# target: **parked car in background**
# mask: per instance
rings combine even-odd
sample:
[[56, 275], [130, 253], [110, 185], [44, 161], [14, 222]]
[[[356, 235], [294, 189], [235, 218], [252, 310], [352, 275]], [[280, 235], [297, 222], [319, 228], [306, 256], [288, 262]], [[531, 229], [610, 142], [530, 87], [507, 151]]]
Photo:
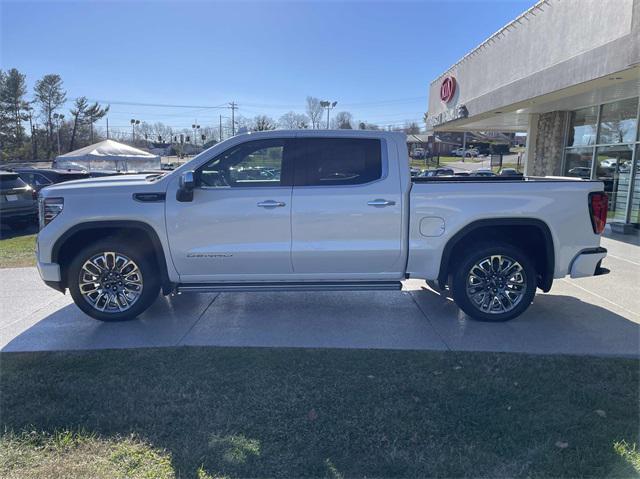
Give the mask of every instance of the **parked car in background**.
[[611, 168], [615, 168], [618, 161], [616, 158], [605, 158], [607, 159], [600, 160], [599, 163], [601, 167]]
[[474, 148], [469, 148], [465, 149], [461, 148], [457, 148], [457, 149], [452, 150], [451, 154], [453, 155], [451, 156], [468, 157], [476, 157], [480, 154], [479, 153], [478, 149]]
[[585, 179], [589, 179], [591, 175], [591, 168], [587, 167], [575, 167], [568, 170], [568, 176], [575, 177], [579, 177]]
[[470, 176], [479, 177], [493, 177], [497, 176], [494, 172], [489, 169], [486, 169], [482, 168], [477, 170], [470, 172]]
[[417, 147], [413, 149], [413, 151], [412, 156], [415, 158], [425, 158], [426, 152], [427, 151], [423, 148], [421, 147]]
[[410, 175], [413, 177], [420, 175], [422, 171], [420, 168], [412, 167], [410, 169]]
[[[393, 132], [346, 130], [281, 130], [237, 135], [218, 144], [172, 172], [81, 180], [49, 186], [40, 192], [41, 226], [37, 241], [37, 267], [45, 283], [61, 292], [69, 289], [76, 305], [90, 316], [104, 321], [130, 319], [144, 312], [162, 292], [380, 290], [401, 288], [403, 278], [434, 280], [435, 287], [449, 286], [455, 302], [471, 317], [487, 321], [504, 321], [520, 315], [531, 303], [537, 288], [549, 292], [554, 278], [593, 276], [607, 272], [599, 266], [607, 251], [599, 245], [607, 216], [607, 198], [601, 181], [499, 177], [454, 177], [452, 168], [435, 170], [436, 175], [410, 178], [405, 135]], [[235, 175], [246, 168], [255, 171], [273, 170], [273, 175]]]
[[516, 170], [517, 169], [511, 168], [503, 168], [499, 171], [498, 175], [501, 176], [522, 176], [524, 175]]
[[435, 169], [425, 170], [419, 175], [417, 176], [422, 177], [446, 176], [453, 176], [454, 174], [454, 170], [450, 168], [437, 168]]
[[43, 187], [67, 181], [90, 178], [90, 174], [86, 171], [51, 169], [44, 169], [29, 167], [23, 168], [13, 168], [12, 171], [18, 174], [21, 179], [36, 191], [40, 191]]
[[3, 226], [7, 225], [14, 229], [23, 229], [37, 222], [38, 217], [37, 192], [22, 180], [16, 172], [0, 171], [0, 222]]

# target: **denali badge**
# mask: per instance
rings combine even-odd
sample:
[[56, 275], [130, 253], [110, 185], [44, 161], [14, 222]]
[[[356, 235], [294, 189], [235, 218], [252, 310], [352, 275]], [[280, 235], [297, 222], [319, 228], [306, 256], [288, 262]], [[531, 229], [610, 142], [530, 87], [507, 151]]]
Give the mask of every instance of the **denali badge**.
[[216, 258], [220, 257], [221, 258], [231, 257], [234, 255], [230, 254], [226, 254], [206, 253], [188, 253], [186, 258]]

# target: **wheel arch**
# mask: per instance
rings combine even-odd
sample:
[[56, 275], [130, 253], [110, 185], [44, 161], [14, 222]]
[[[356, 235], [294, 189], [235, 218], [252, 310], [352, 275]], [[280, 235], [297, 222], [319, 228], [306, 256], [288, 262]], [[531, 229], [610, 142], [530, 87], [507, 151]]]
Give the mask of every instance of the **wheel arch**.
[[[525, 251], [532, 254], [539, 274], [537, 286], [545, 292], [550, 290], [553, 282], [555, 263], [555, 251], [553, 239], [549, 226], [544, 221], [534, 218], [496, 218], [477, 220], [468, 224], [455, 233], [447, 243], [443, 251], [439, 269], [438, 280], [441, 284], [446, 284], [451, 270], [455, 264], [456, 252], [469, 242], [485, 239], [498, 239], [509, 242], [518, 247], [524, 246]], [[542, 241], [543, 250], [539, 251], [536, 247], [536, 240]], [[524, 244], [518, 244], [519, 239]]]
[[52, 262], [60, 264], [62, 272], [61, 277], [62, 288], [66, 288], [66, 276], [65, 272], [69, 264], [69, 257], [72, 253], [72, 250], [104, 237], [122, 235], [126, 233], [133, 233], [134, 237], [147, 240], [151, 245], [151, 250], [160, 275], [162, 291], [165, 295], [173, 290], [173, 285], [169, 278], [167, 264], [163, 246], [157, 233], [153, 227], [147, 223], [141, 221], [127, 220], [108, 220], [104, 221], [94, 221], [78, 224], [72, 227], [59, 237], [54, 244], [52, 250]]

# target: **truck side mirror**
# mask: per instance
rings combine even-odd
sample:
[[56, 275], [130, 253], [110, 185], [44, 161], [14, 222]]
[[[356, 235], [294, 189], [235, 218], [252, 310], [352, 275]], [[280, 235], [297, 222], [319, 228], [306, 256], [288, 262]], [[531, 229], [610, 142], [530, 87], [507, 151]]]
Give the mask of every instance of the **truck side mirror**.
[[179, 179], [179, 187], [177, 191], [176, 196], [177, 201], [184, 202], [189, 202], [193, 201], [193, 192], [195, 188], [195, 176], [193, 171], [187, 171], [182, 173]]

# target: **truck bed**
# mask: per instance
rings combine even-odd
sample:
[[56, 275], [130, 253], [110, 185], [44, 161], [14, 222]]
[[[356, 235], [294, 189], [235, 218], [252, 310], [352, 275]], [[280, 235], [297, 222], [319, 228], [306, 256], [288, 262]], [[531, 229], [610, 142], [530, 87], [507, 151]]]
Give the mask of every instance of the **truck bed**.
[[510, 176], [488, 176], [484, 177], [476, 176], [433, 176], [429, 177], [411, 177], [411, 181], [414, 183], [429, 183], [434, 182], [438, 183], [443, 182], [516, 182], [520, 183], [525, 182], [582, 182], [586, 183], [601, 182], [601, 180], [587, 180], [579, 178], [562, 177]]
[[444, 176], [437, 177], [413, 178], [409, 195], [410, 211], [408, 272], [414, 276], [430, 278], [437, 274], [445, 246], [449, 240], [469, 224], [479, 221], [499, 223], [505, 219], [514, 219], [521, 222], [533, 220], [547, 226], [556, 250], [554, 278], [564, 277], [568, 273], [572, 260], [579, 251], [599, 246], [599, 236], [593, 232], [589, 209], [589, 194], [605, 189], [602, 181], [555, 177], [462, 177]]

